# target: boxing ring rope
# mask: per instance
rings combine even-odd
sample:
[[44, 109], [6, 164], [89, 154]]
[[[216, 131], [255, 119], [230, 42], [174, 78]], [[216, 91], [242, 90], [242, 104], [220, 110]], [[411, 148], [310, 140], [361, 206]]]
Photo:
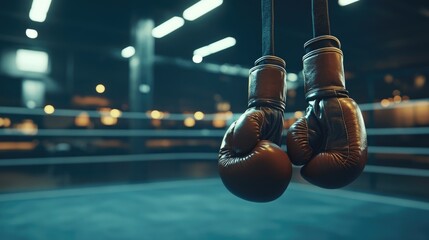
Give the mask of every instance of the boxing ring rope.
[[183, 138], [206, 137], [210, 138], [215, 137], [223, 137], [224, 133], [224, 130], [200, 129], [202, 130], [189, 129], [191, 130], [150, 130], [146, 129], [126, 130], [115, 130], [93, 129], [86, 130], [80, 129], [40, 129], [34, 133], [26, 133], [16, 129], [4, 129], [0, 131], [0, 136], [29, 136], [52, 137], [58, 137], [62, 136], [67, 137], [149, 137], [160, 138], [164, 137]]
[[[125, 129], [39, 129], [33, 132], [28, 132], [16, 129], [0, 129], [0, 136], [29, 136], [52, 137], [62, 136], [73, 137], [184, 137], [223, 137], [224, 130], [208, 129], [166, 130], [136, 129], [131, 130]], [[0, 114], [21, 115], [34, 115], [54, 117], [58, 116], [65, 117], [75, 117], [84, 112], [89, 118], [98, 118], [104, 116], [109, 113], [96, 111], [61, 109], [56, 109], [54, 113], [48, 115], [41, 109], [31, 109], [19, 107], [0, 107]], [[429, 127], [412, 127], [408, 128], [367, 128], [367, 133], [369, 136], [380, 135], [419, 135], [429, 134]], [[371, 103], [359, 104], [361, 111], [384, 110], [399, 108], [410, 107], [414, 105], [424, 103], [429, 105], [429, 98], [424, 99], [408, 100], [409, 101], [388, 105], [390, 106], [383, 106], [379, 103]], [[211, 121], [215, 119], [233, 121], [238, 118], [241, 114], [205, 114], [203, 119], [197, 121]], [[139, 119], [146, 120], [153, 119], [148, 113], [134, 112], [122, 112], [119, 118], [124, 119]], [[182, 121], [189, 117], [193, 117], [193, 114], [168, 113], [162, 118], [157, 118], [160, 120], [165, 120]], [[294, 117], [294, 112], [285, 113], [285, 119]]]
[[[105, 113], [99, 111], [89, 110], [81, 110], [59, 109], [55, 109], [54, 113], [48, 115], [41, 109], [32, 109], [21, 107], [10, 107], [0, 106], [0, 114], [31, 115], [59, 116], [68, 117], [75, 117], [84, 112], [90, 117], [94, 118], [103, 116]], [[381, 103], [367, 103], [359, 104], [360, 111], [383, 110], [398, 108], [409, 107], [415, 104], [419, 104], [424, 103], [429, 104], [429, 98], [425, 98], [421, 99], [409, 100], [403, 102], [387, 105], [389, 106], [382, 106]], [[142, 112], [122, 112], [120, 118], [127, 119], [152, 119], [150, 114]], [[194, 114], [169, 113], [160, 120], [183, 120], [188, 117], [192, 117]], [[224, 118], [225, 120], [232, 119], [237, 119], [241, 114], [233, 114], [231, 118], [231, 116], [224, 116], [217, 114], [205, 114], [204, 120], [209, 120], [220, 119]], [[294, 112], [285, 113], [285, 118], [290, 118], [294, 116]]]
[[[221, 138], [224, 134], [224, 129], [186, 129], [164, 130], [142, 129], [130, 130], [124, 129], [39, 129], [32, 133], [25, 133], [20, 130], [14, 129], [0, 129], [0, 137], [117, 137], [129, 137], [176, 138]], [[179, 153], [163, 153], [141, 154], [113, 155], [89, 156], [27, 158], [5, 159], [0, 159], [0, 167], [33, 165], [56, 164], [73, 164], [119, 162], [148, 161], [158, 161], [163, 160], [167, 161], [180, 160], [186, 161], [199, 160], [210, 160], [217, 159], [217, 153], [209, 152], [204, 153], [186, 152]], [[56, 116], [67, 117], [75, 117], [84, 112], [91, 118], [97, 118], [103, 116], [104, 113], [97, 111], [58, 109], [52, 114], [48, 115], [41, 109], [31, 109], [16, 107], [0, 107], [0, 114], [21, 115], [30, 115], [56, 117]], [[367, 165], [364, 172], [373, 173], [424, 177], [429, 177], [429, 170], [421, 169], [405, 168], [382, 166]], [[409, 128], [368, 128], [366, 133], [370, 136], [376, 136], [383, 135], [387, 136], [400, 135], [422, 135], [429, 134], [429, 127], [411, 127]], [[368, 153], [379, 154], [399, 154], [422, 155], [429, 155], [429, 148], [401, 147], [369, 146]], [[383, 106], [379, 103], [368, 103], [359, 105], [362, 111], [383, 110], [407, 107], [422, 103], [429, 104], [429, 98], [424, 98]], [[152, 119], [148, 113], [122, 112], [120, 118], [127, 119]], [[240, 114], [225, 115], [211, 114], [205, 114], [204, 119], [198, 121], [209, 121], [220, 118], [224, 120], [235, 120]], [[193, 114], [182, 114], [170, 113], [160, 120], [175, 120], [180, 121], [193, 116]], [[292, 118], [295, 113], [285, 113], [285, 118]], [[283, 136], [287, 133], [285, 129]], [[281, 148], [286, 149], [284, 145]]]
[[[105, 129], [39, 129], [33, 132], [26, 132], [22, 130], [14, 129], [0, 129], [0, 137], [5, 136], [19, 136], [26, 137], [24, 136], [53, 137], [131, 137], [149, 137], [160, 138], [164, 137], [183, 138], [192, 138], [196, 137], [209, 138], [214, 138], [223, 137], [225, 130], [207, 129], [172, 130], [160, 130], [138, 129], [134, 130], [122, 129], [111, 129], [113, 130]], [[429, 134], [429, 127], [412, 127], [408, 128], [367, 128], [367, 136], [392, 135], [424, 135]], [[287, 134], [287, 130], [285, 130], [283, 134]]]
[[212, 160], [217, 158], [217, 153], [158, 153], [154, 154], [135, 154], [119, 155], [85, 156], [61, 157], [37, 158], [30, 158], [10, 159], [6, 159], [0, 160], [0, 166], [17, 166], [34, 165], [57, 164], [76, 164], [95, 163], [118, 162], [133, 162], [156, 161], [168, 161], [181, 160], [185, 161], [200, 160]]
[[421, 99], [409, 100], [394, 104], [391, 104], [387, 106], [384, 106], [380, 103], [369, 103], [359, 104], [359, 108], [363, 111], [383, 110], [387, 109], [400, 108], [409, 107], [413, 105], [418, 104], [424, 103], [429, 104], [429, 98], [425, 98]]
[[[4, 159], [0, 160], [0, 167], [19, 166], [45, 165], [54, 164], [85, 164], [94, 163], [129, 162], [160, 161], [173, 161], [177, 160], [186, 161], [201, 160], [212, 161], [217, 158], [217, 153], [193, 153], [167, 153], [145, 154], [114, 155], [90, 156], [57, 157], [41, 158], [30, 158], [8, 159]], [[369, 173], [383, 174], [407, 176], [422, 177], [429, 177], [429, 170], [425, 169], [406, 168], [383, 166], [367, 165], [364, 170], [364, 172]], [[429, 150], [425, 153], [429, 155]], [[371, 146], [369, 149], [371, 153]]]

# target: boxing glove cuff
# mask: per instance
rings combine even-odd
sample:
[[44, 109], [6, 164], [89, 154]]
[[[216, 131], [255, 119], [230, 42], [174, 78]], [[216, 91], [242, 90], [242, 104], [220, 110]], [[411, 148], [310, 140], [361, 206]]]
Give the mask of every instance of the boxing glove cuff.
[[[338, 97], [348, 97], [348, 93], [345, 87], [345, 82], [343, 64], [343, 53], [339, 48], [333, 47], [322, 47], [311, 51], [304, 55], [303, 60], [304, 86], [307, 102], [317, 98]], [[317, 39], [313, 39], [304, 44], [304, 47], [310, 47], [310, 46], [326, 39], [319, 37]], [[339, 40], [337, 45], [340, 45]], [[331, 37], [336, 39], [335, 37], [329, 36]]]
[[323, 36], [318, 36], [307, 41], [304, 45], [305, 52], [307, 53], [311, 51], [319, 48], [328, 47], [335, 47], [341, 49], [341, 44], [339, 40], [335, 37], [331, 35], [321, 35]]
[[255, 62], [256, 66], [250, 69], [249, 76], [248, 99], [248, 107], [269, 107], [284, 112], [285, 108], [286, 71], [284, 67], [285, 65], [284, 61], [280, 58], [273, 56], [264, 56]]

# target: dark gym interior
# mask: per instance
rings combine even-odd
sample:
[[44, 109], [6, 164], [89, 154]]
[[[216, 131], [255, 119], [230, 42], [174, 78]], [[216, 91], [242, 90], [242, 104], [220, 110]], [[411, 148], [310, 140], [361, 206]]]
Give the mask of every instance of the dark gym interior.
[[[344, 67], [345, 84], [349, 94], [359, 106], [365, 125], [368, 149], [367, 161], [364, 170], [352, 183], [338, 189], [316, 187], [300, 175], [300, 166], [293, 165], [291, 181], [286, 191], [276, 201], [256, 203], [241, 199], [227, 190], [219, 176], [218, 161], [219, 151], [225, 132], [248, 108], [249, 71], [261, 53], [261, 0], [164, 0], [150, 1], [16, 0], [2, 2], [0, 9], [0, 240], [84, 239], [401, 239], [429, 239], [429, 83], [429, 2], [425, 0], [332, 0], [328, 2], [331, 34], [340, 40]], [[303, 69], [304, 43], [313, 37], [311, 0], [291, 1], [274, 0], [274, 55], [285, 60], [286, 79], [285, 106], [280, 148], [288, 152], [287, 135], [292, 125], [306, 114], [307, 105]], [[193, 17], [188, 8], [198, 3], [215, 5], [212, 10]], [[169, 32], [160, 27], [168, 21], [177, 27]]]

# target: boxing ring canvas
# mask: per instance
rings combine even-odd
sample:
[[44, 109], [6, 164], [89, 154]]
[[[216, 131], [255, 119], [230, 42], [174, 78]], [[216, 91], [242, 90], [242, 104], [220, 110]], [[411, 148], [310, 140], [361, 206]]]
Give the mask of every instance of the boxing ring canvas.
[[386, 239], [429, 239], [429, 203], [341, 190], [327, 190], [292, 182], [287, 193], [276, 201], [269, 203], [251, 203], [235, 197], [225, 190], [220, 180], [216, 178], [203, 180], [171, 181], [154, 183], [83, 188], [5, 194], [0, 196], [0, 239], [40, 240], [45, 239], [81, 240], [92, 239], [217, 239]]

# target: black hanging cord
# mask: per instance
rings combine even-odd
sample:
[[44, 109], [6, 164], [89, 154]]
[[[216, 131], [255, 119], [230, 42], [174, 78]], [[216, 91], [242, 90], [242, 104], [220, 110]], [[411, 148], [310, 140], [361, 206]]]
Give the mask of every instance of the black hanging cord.
[[312, 15], [313, 35], [313, 39], [304, 44], [305, 52], [307, 53], [311, 51], [319, 48], [330, 47], [335, 47], [340, 48], [340, 43], [335, 37], [331, 36], [329, 15], [328, 6], [328, 0], [312, 0]]
[[331, 34], [330, 29], [330, 25], [328, 7], [328, 0], [312, 0], [312, 7], [313, 33], [313, 37], [316, 37], [324, 35], [329, 35]]
[[270, 55], [274, 55], [274, 4], [274, 0], [261, 0], [262, 20], [262, 56]]

